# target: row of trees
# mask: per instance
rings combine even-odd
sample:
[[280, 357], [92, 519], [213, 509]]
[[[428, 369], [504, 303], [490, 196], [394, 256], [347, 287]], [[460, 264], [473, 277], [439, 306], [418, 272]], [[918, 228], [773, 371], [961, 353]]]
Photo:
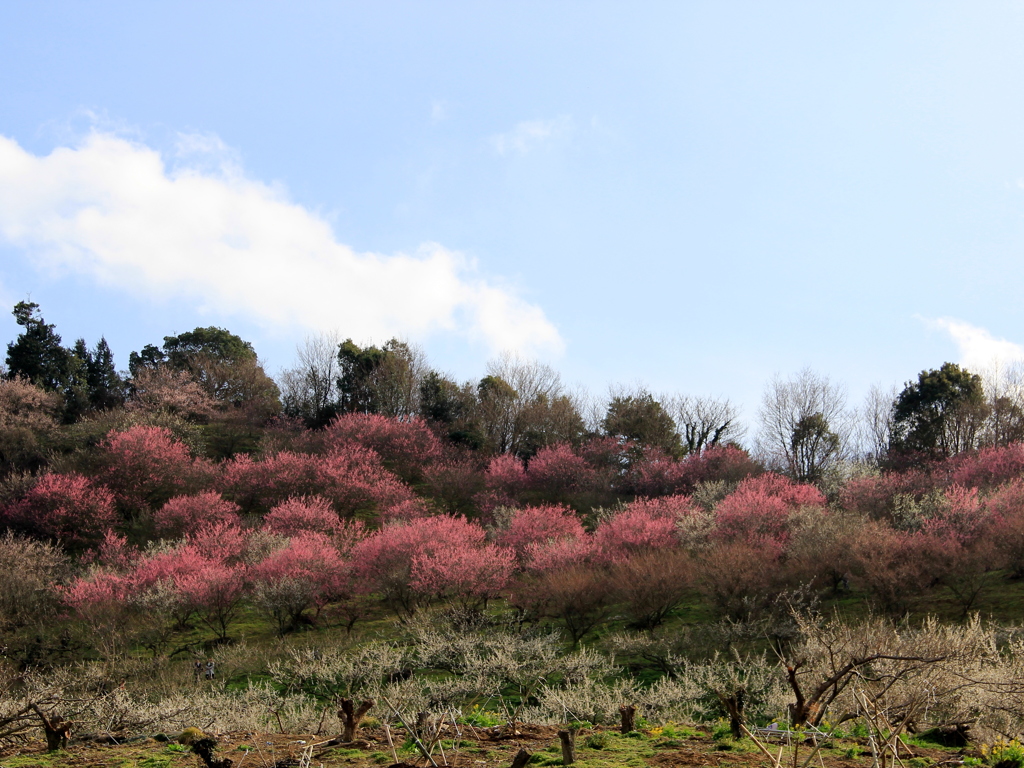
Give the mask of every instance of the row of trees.
[[[450, 443], [488, 454], [509, 453], [528, 460], [542, 447], [564, 442], [577, 447], [596, 435], [610, 436], [676, 459], [719, 446], [742, 443], [747, 432], [735, 407], [725, 399], [685, 396], [656, 396], [641, 388], [613, 391], [605, 405], [596, 404], [579, 391], [570, 391], [551, 367], [506, 355], [488, 364], [486, 375], [477, 382], [458, 382], [430, 367], [420, 349], [394, 338], [377, 348], [327, 334], [309, 339], [299, 349], [296, 364], [281, 373], [276, 384], [263, 370], [250, 343], [220, 328], [198, 328], [130, 354], [129, 371], [119, 374], [104, 338], [91, 349], [82, 338], [66, 349], [54, 327], [43, 320], [37, 304], [21, 302], [13, 310], [23, 333], [7, 346], [6, 377], [23, 380], [55, 396], [59, 420], [71, 424], [95, 414], [124, 407], [168, 413], [199, 424], [220, 425], [219, 455], [256, 448], [259, 428], [278, 413], [301, 420], [307, 428], [318, 429], [345, 413], [376, 414], [400, 420], [421, 418]], [[899, 391], [872, 390], [862, 409], [849, 408], [844, 387], [807, 369], [789, 378], [776, 377], [767, 384], [750, 449], [766, 466], [799, 481], [821, 483], [857, 458], [884, 467], [912, 466], [988, 445], [1005, 445], [1024, 438], [1024, 390], [1016, 373], [993, 377], [986, 387], [980, 376], [947, 362], [938, 369], [925, 371]], [[227, 423], [247, 437], [224, 438]]]

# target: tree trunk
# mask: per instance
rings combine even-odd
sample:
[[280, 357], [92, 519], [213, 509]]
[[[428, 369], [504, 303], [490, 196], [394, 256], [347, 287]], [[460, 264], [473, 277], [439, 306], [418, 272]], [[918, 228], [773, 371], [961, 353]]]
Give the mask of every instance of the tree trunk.
[[574, 763], [575, 759], [575, 740], [576, 730], [561, 730], [557, 732], [561, 743], [563, 765], [570, 765]]
[[347, 743], [353, 741], [357, 730], [366, 713], [374, 706], [375, 702], [372, 700], [365, 700], [356, 708], [352, 699], [343, 698], [341, 701], [341, 708], [338, 712], [338, 716], [343, 724], [343, 732], [341, 738], [342, 743]]
[[635, 723], [636, 707], [632, 705], [624, 705], [619, 708], [621, 719], [621, 733], [625, 734], [635, 730]]
[[744, 721], [744, 691], [741, 690], [730, 696], [722, 697], [722, 702], [729, 715], [731, 736], [734, 740], [738, 740], [743, 737], [742, 728]]
[[63, 720], [60, 716], [54, 716], [52, 719], [36, 706], [32, 704], [32, 708], [41, 720], [47, 744], [47, 751], [52, 752], [67, 748], [72, 722]]

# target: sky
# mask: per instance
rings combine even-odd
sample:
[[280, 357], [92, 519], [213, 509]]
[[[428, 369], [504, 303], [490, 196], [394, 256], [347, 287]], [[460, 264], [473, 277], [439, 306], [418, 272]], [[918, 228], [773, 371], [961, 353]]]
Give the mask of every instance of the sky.
[[[251, 342], [272, 375], [294, 363], [296, 346], [308, 336], [332, 331], [366, 345], [397, 337], [420, 344], [432, 365], [462, 381], [482, 377], [488, 360], [507, 350], [552, 365], [567, 382], [602, 396], [611, 385], [642, 385], [655, 392], [730, 398], [752, 424], [766, 382], [807, 368], [846, 385], [853, 405], [876, 383], [887, 389], [950, 360], [975, 369], [1024, 357], [1024, 5], [1016, 2], [456, 2], [14, 2], [0, 4], [0, 308], [31, 299], [67, 342], [106, 338], [123, 368], [131, 351], [199, 326], [222, 326]], [[14, 340], [19, 329], [5, 310], [0, 317], [0, 344]]]

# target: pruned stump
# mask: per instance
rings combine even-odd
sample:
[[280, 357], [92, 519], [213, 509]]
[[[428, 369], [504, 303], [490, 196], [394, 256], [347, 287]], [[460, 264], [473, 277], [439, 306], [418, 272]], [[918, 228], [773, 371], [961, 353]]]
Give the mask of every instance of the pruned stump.
[[216, 759], [212, 754], [218, 742], [215, 738], [205, 737], [194, 741], [192, 745], [192, 750], [203, 762], [209, 768], [231, 768], [233, 761], [229, 758]]
[[47, 744], [47, 751], [52, 752], [67, 748], [73, 723], [56, 715], [51, 717], [46, 714], [34, 704], [30, 706], [41, 720]]
[[621, 724], [620, 729], [623, 734], [629, 733], [635, 730], [635, 725], [636, 707], [632, 705], [624, 705], [619, 707], [619, 711], [621, 719]]
[[575, 742], [576, 730], [561, 730], [557, 732], [561, 743], [562, 758], [563, 760], [563, 765], [572, 765], [575, 761]]

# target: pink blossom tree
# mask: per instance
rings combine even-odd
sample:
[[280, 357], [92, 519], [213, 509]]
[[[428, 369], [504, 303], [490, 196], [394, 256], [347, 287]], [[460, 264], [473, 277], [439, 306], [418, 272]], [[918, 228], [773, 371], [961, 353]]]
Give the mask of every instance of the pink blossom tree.
[[216, 491], [206, 491], [198, 494], [172, 497], [159, 509], [153, 513], [154, 528], [158, 536], [165, 538], [179, 538], [196, 532], [203, 527], [219, 523], [233, 523], [237, 525], [240, 521], [238, 505], [225, 499]]
[[328, 500], [320, 496], [307, 496], [305, 497], [292, 497], [275, 506], [263, 519], [263, 528], [269, 532], [288, 537], [295, 536], [304, 532], [321, 534], [331, 536], [343, 528], [344, 524]]
[[547, 505], [513, 510], [508, 518], [506, 526], [493, 533], [493, 539], [496, 544], [506, 547], [511, 547], [521, 562], [525, 560], [528, 547], [532, 544], [562, 539], [579, 539], [585, 535], [583, 527], [576, 515], [568, 508], [556, 505]]
[[802, 507], [816, 507], [824, 509], [826, 504], [824, 496], [812, 485], [798, 484], [780, 475], [769, 473], [742, 481], [734, 492], [725, 497], [715, 508], [716, 536], [725, 540], [739, 540], [754, 544], [760, 542], [780, 547], [788, 540], [789, 532], [788, 526], [791, 513]]
[[639, 496], [650, 497], [679, 494], [689, 490], [691, 484], [687, 465], [654, 447], [647, 447], [631, 465], [625, 483], [629, 491]]
[[176, 440], [168, 429], [161, 427], [138, 425], [123, 431], [113, 431], [99, 444], [100, 456], [103, 466], [100, 477], [113, 491], [119, 504], [132, 514], [146, 508], [152, 509], [161, 506], [173, 496], [196, 491], [206, 484], [212, 472], [210, 465], [203, 460], [193, 459], [186, 445]]
[[526, 484], [532, 495], [543, 501], [551, 502], [571, 503], [575, 500], [589, 496], [597, 487], [599, 479], [597, 470], [581, 456], [566, 442], [541, 448], [530, 460], [526, 475]]
[[951, 482], [965, 487], [974, 487], [984, 490], [992, 489], [1009, 481], [1024, 478], [1024, 443], [1015, 443], [1011, 445], [983, 448], [975, 452], [965, 452], [952, 457], [947, 463], [951, 468], [950, 477]]
[[319, 495], [328, 500], [340, 516], [352, 516], [358, 512], [382, 508], [398, 504], [413, 497], [411, 489], [383, 467], [376, 453], [356, 445], [344, 444], [324, 457], [283, 451], [257, 461], [241, 454], [223, 464], [220, 486], [225, 496], [238, 503], [244, 511], [261, 511], [270, 509], [291, 497]]
[[253, 568], [255, 603], [264, 611], [273, 617], [282, 633], [295, 629], [304, 621], [306, 610], [314, 609], [313, 621], [328, 603], [348, 599], [351, 595], [350, 568], [327, 535], [309, 532], [301, 532], [280, 549], [274, 552]]
[[528, 543], [525, 548], [523, 558], [525, 568], [528, 572], [537, 574], [554, 573], [579, 567], [583, 567], [595, 561], [600, 552], [591, 534], [585, 534], [577, 538], [565, 537]]
[[967, 488], [955, 484], [943, 493], [943, 503], [933, 510], [931, 515], [922, 521], [922, 532], [937, 538], [950, 540], [960, 546], [968, 546], [982, 536], [989, 522], [990, 508], [981, 501], [977, 488]]
[[484, 480], [486, 491], [478, 496], [477, 503], [482, 511], [489, 512], [498, 506], [515, 506], [527, 489], [526, 471], [523, 462], [513, 454], [501, 454], [491, 459], [484, 474]]
[[352, 550], [353, 573], [361, 590], [368, 592], [378, 591], [388, 604], [400, 615], [411, 615], [433, 595], [418, 590], [413, 583], [413, 561], [417, 558], [430, 558], [439, 550], [455, 547], [467, 550], [484, 548], [486, 535], [481, 527], [460, 517], [434, 516], [385, 526], [358, 543]]
[[1000, 487], [984, 501], [991, 521], [990, 535], [1002, 566], [1008, 569], [1015, 578], [1024, 577], [1024, 480], [1014, 480]]
[[323, 430], [310, 434], [317, 448], [326, 453], [349, 442], [374, 451], [382, 460], [385, 466], [403, 479], [410, 482], [419, 480], [425, 468], [440, 458], [442, 454], [442, 443], [422, 419], [401, 420], [379, 414], [349, 413], [338, 417]]
[[73, 548], [82, 548], [99, 541], [117, 522], [113, 495], [108, 489], [77, 473], [52, 473], [41, 476], [22, 497], [0, 510], [0, 524], [39, 537], [48, 538]]
[[594, 533], [595, 544], [600, 554], [600, 558], [606, 562], [620, 562], [635, 554], [674, 547], [680, 543], [676, 531], [676, 521], [674, 517], [663, 514], [657, 507], [642, 502], [631, 506], [599, 524]]
[[441, 547], [425, 549], [414, 554], [411, 562], [409, 583], [412, 590], [422, 595], [454, 601], [465, 608], [486, 607], [488, 601], [498, 596], [509, 582], [515, 567], [515, 555], [511, 549], [490, 544], [468, 547], [455, 543], [444, 543]]

